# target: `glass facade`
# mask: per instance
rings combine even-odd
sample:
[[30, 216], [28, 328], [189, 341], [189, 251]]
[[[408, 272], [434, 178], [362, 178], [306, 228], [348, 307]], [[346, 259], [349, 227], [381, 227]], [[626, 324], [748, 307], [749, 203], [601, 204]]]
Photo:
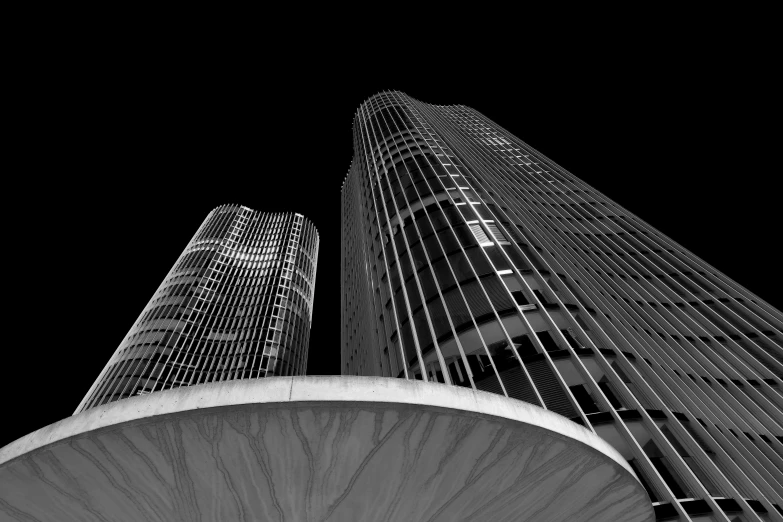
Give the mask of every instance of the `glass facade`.
[[343, 375], [375, 375], [422, 380], [492, 392], [544, 407], [588, 428], [606, 439], [628, 460], [647, 489], [659, 520], [783, 520], [783, 394], [783, 317], [781, 313], [479, 113], [467, 107], [426, 105], [396, 91], [374, 96], [359, 107], [354, 124], [354, 157], [342, 189], [342, 239], [341, 366]]
[[191, 240], [75, 412], [125, 398], [177, 387], [228, 380], [305, 374], [310, 331], [319, 240], [315, 227], [300, 214], [264, 213], [236, 205], [224, 205], [212, 211]]

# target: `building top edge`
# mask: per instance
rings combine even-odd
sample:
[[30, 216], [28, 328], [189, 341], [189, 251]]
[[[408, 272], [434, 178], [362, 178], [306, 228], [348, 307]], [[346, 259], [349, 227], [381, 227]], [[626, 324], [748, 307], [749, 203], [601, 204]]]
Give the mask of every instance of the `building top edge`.
[[291, 211], [272, 211], [258, 210], [248, 207], [248, 206], [235, 203], [225, 203], [227, 204], [222, 204], [215, 207], [211, 210], [211, 213], [224, 208], [234, 207], [244, 209], [251, 212], [256, 213], [260, 213], [276, 215], [286, 215], [301, 216], [305, 220], [310, 223], [317, 232], [317, 230], [312, 220], [305, 215], [299, 212]]

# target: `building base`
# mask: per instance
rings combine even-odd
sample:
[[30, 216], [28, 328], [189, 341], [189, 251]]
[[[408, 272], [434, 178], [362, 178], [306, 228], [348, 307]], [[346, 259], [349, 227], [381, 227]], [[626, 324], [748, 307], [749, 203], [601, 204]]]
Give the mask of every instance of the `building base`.
[[648, 497], [623, 458], [597, 435], [560, 416], [526, 403], [470, 389], [398, 379], [355, 377], [298, 377], [230, 381], [171, 390], [99, 406], [35, 432], [0, 450], [0, 520], [84, 521], [415, 521], [500, 520], [641, 522], [655, 520]]

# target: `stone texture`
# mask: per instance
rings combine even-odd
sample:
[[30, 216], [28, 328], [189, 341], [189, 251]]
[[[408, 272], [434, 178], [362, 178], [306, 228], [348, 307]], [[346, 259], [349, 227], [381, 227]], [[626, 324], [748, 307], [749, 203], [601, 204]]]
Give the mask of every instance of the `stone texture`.
[[[486, 413], [495, 401], [479, 406], [486, 395], [459, 389], [460, 402], [472, 402], [467, 410], [442, 404], [454, 387], [387, 379], [373, 387], [375, 379], [335, 377], [236, 381], [177, 390], [112, 403], [90, 418], [69, 418], [0, 450], [0, 520], [41, 521], [278, 521], [397, 521], [514, 520], [558, 521], [569, 520], [645, 521], [654, 519], [649, 500], [635, 477], [611, 456], [579, 439], [538, 425], [552, 416], [553, 426], [566, 419], [524, 403], [522, 410], [537, 409], [537, 424], [521, 421], [514, 401], [500, 397], [506, 416]], [[251, 400], [268, 386], [270, 402]], [[588, 443], [596, 435], [573, 424]], [[111, 410], [124, 409], [125, 422]]]

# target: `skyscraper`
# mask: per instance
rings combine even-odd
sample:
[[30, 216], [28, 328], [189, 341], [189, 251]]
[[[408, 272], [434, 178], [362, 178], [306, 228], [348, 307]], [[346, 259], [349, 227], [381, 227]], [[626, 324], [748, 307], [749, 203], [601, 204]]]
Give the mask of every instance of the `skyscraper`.
[[226, 380], [305, 374], [312, 312], [319, 239], [314, 226], [300, 214], [263, 213], [236, 205], [224, 205], [213, 210], [193, 237], [77, 409], [76, 413], [108, 402], [167, 389]]
[[342, 188], [342, 309], [341, 362], [343, 375], [373, 375], [422, 380], [492, 392], [546, 408], [582, 425], [611, 443], [633, 468], [646, 490], [659, 520], [783, 520], [783, 314], [468, 106], [429, 106], [396, 91], [374, 96], [359, 107], [354, 123], [354, 158]]
[[397, 379], [340, 376], [303, 377], [311, 313], [318, 240], [313, 226], [300, 215], [258, 213], [244, 207], [224, 206], [213, 211], [188, 245], [74, 415], [29, 434], [0, 449], [0, 520], [121, 521], [275, 520], [280, 521], [422, 521], [487, 520], [588, 521], [602, 518], [619, 522], [647, 522], [653, 512], [629, 464], [605, 440], [557, 415], [519, 401], [465, 389]]

